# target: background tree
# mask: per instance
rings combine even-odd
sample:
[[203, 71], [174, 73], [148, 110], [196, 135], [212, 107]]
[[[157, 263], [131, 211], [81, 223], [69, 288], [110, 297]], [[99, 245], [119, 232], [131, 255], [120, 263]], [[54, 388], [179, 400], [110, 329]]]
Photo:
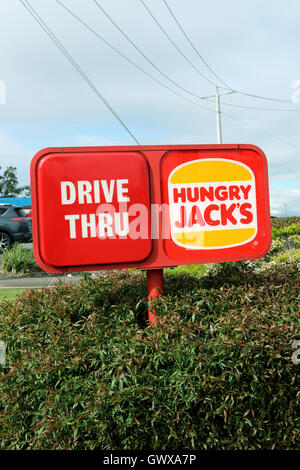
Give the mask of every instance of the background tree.
[[[12, 166], [8, 166], [2, 175], [0, 172], [0, 197], [17, 197], [21, 195], [30, 196], [30, 186], [19, 186], [19, 183], [17, 175], [17, 168]], [[1, 171], [1, 166], [0, 169]]]

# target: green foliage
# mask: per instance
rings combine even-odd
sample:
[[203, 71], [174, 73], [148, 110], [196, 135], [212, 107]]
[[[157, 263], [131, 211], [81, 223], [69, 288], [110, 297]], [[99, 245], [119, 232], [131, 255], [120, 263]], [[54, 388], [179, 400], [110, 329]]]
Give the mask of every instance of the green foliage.
[[2, 260], [2, 271], [9, 273], [16, 273], [21, 274], [32, 273], [37, 272], [41, 270], [35, 261], [32, 250], [23, 247], [19, 244], [13, 244], [11, 249], [7, 250], [3, 253]]
[[156, 304], [159, 323], [156, 328], [146, 327], [145, 321], [147, 310], [145, 277], [143, 273], [114, 272], [95, 279], [87, 278], [79, 285], [68, 287], [61, 285], [39, 291], [27, 291], [12, 302], [0, 304], [0, 339], [7, 343], [7, 365], [2, 367], [0, 382], [1, 449], [299, 449], [300, 420], [298, 370], [291, 360], [293, 341], [299, 338], [299, 269], [294, 262], [280, 264], [280, 269], [258, 273], [247, 271], [244, 275], [223, 277], [222, 273], [202, 278], [186, 274], [166, 275], [165, 294]]
[[24, 289], [0, 289], [0, 302], [2, 302], [4, 300], [9, 300], [15, 298], [16, 296], [24, 291]]
[[182, 266], [178, 266], [175, 268], [171, 269], [167, 269], [166, 268], [165, 273], [176, 276], [176, 275], [186, 273], [188, 272], [190, 275], [202, 277], [204, 274], [206, 270], [205, 265], [184, 265]]
[[293, 235], [289, 237], [289, 240], [294, 244], [293, 248], [299, 249], [300, 247], [300, 235]]
[[[24, 193], [29, 196], [30, 194], [30, 187], [28, 186], [20, 187], [17, 176], [17, 168], [9, 165], [0, 177], [0, 197], [15, 197], [20, 195]], [[1, 171], [1, 166], [0, 169]]]
[[[155, 304], [159, 324], [153, 328], [146, 326], [147, 310], [145, 274], [137, 271], [104, 273], [98, 278], [87, 277], [77, 286], [58, 285], [50, 289], [28, 290], [11, 301], [0, 303], [0, 340], [7, 342], [7, 364], [0, 367], [0, 449], [229, 449], [300, 449], [299, 367], [292, 363], [292, 342], [300, 337], [299, 311], [300, 277], [299, 234], [284, 221], [272, 219], [273, 228], [282, 232], [273, 240], [270, 252], [261, 260], [207, 265], [205, 277], [203, 265], [166, 270], [164, 295]], [[300, 221], [290, 219], [295, 226]]]
[[254, 260], [252, 261], [247, 261], [229, 262], [209, 264], [206, 267], [206, 275], [212, 276], [216, 276], [218, 275], [220, 279], [226, 280], [228, 276], [232, 279], [234, 278], [238, 281], [243, 273], [252, 272], [257, 266], [258, 261]]
[[272, 218], [271, 220], [271, 224], [272, 228], [280, 228], [290, 226], [290, 225], [300, 223], [300, 217], [294, 216], [292, 217], [288, 217]]
[[300, 261], [300, 249], [295, 249], [291, 250], [287, 250], [282, 253], [279, 253], [274, 259], [277, 261], [282, 261], [295, 260]]
[[[272, 244], [268, 253], [264, 258], [257, 260], [208, 264], [206, 265], [184, 265], [171, 270], [166, 270], [166, 272], [175, 275], [183, 273], [188, 273], [192, 275], [197, 275], [201, 277], [205, 274], [213, 276], [222, 274], [222, 275], [225, 280], [227, 275], [233, 276], [238, 279], [245, 272], [254, 271], [262, 269], [265, 269], [265, 263], [274, 260], [274, 256], [280, 253], [283, 255], [276, 261], [285, 261], [295, 254], [295, 258], [298, 259], [297, 254], [292, 251], [300, 248], [300, 217], [290, 217], [286, 218], [281, 218], [271, 219], [272, 231]], [[284, 254], [285, 250], [288, 252], [286, 256]]]
[[295, 223], [288, 226], [278, 227], [280, 228], [272, 227], [272, 238], [285, 237], [291, 236], [292, 235], [296, 235], [300, 236], [300, 221], [299, 223]]

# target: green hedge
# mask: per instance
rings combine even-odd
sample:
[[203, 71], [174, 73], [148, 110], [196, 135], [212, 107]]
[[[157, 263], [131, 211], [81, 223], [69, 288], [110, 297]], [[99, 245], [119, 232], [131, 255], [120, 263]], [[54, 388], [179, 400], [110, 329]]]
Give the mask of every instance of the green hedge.
[[295, 236], [300, 236], [300, 221], [299, 223], [295, 223], [288, 226], [278, 227], [280, 228], [272, 227], [272, 238]]
[[271, 223], [272, 227], [276, 228], [280, 228], [290, 226], [290, 225], [300, 223], [300, 217], [294, 216], [292, 217], [287, 217], [273, 218], [271, 219]]
[[0, 305], [0, 339], [8, 344], [7, 364], [1, 367], [0, 392], [0, 441], [2, 449], [275, 449], [299, 449], [300, 435], [299, 383], [297, 379], [300, 369], [291, 360], [293, 340], [299, 339], [299, 265], [290, 260], [259, 273], [249, 271], [236, 276], [233, 269], [203, 277], [186, 275], [166, 276], [165, 296], [156, 304], [160, 324], [154, 328], [146, 326], [147, 307], [145, 279], [143, 273], [112, 273], [96, 279], [88, 278], [75, 287], [58, 286], [40, 291], [28, 291], [12, 301]]

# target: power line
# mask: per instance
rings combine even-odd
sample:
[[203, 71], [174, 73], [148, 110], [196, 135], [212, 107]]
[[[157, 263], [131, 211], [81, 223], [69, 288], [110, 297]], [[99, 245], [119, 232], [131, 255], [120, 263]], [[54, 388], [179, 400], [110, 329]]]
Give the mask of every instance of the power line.
[[94, 2], [97, 6], [102, 12], [118, 30], [127, 40], [135, 49], [135, 50], [139, 52], [140, 56], [141, 54], [145, 60], [153, 67], [165, 78], [174, 85], [184, 91], [188, 94], [199, 99], [203, 99], [203, 97], [202, 97], [179, 84], [171, 78], [165, 73], [155, 64], [153, 62], [135, 43], [121, 28], [107, 12], [99, 3], [97, 0], [93, 0]]
[[[289, 100], [275, 98], [241, 91], [233, 88], [225, 83], [216, 73], [209, 65], [208, 63], [199, 52], [185, 31], [177, 18], [168, 4], [166, 0], [163, 1], [172, 17], [187, 40], [193, 49], [197, 54], [201, 60], [208, 69], [225, 87], [224, 89], [229, 89], [238, 93], [242, 95], [254, 98], [260, 99], [277, 102], [287, 103], [291, 104]], [[161, 25], [160, 25], [158, 21], [146, 6], [143, 0], [140, 0], [144, 5], [151, 15], [154, 20], [159, 26], [162, 31], [163, 29]], [[179, 49], [170, 38], [169, 38], [176, 48], [177, 50]], [[163, 32], [167, 35], [165, 31]], [[222, 88], [224, 87], [219, 87]]]
[[241, 120], [227, 113], [222, 112], [222, 114], [230, 118], [231, 119], [236, 121], [243, 125], [253, 129], [254, 130], [267, 136], [282, 142], [291, 146], [295, 148], [300, 148], [300, 146], [290, 142], [277, 136], [276, 136], [265, 131], [252, 125], [247, 122]]
[[[20, 0], [21, 4], [25, 7], [50, 38], [66, 57], [82, 77], [89, 85], [97, 95], [104, 103], [124, 128], [134, 140], [138, 145], [139, 142], [111, 107], [101, 94], [96, 87], [90, 80], [79, 66], [50, 29], [38, 14], [33, 8], [27, 0]], [[227, 113], [222, 112], [222, 114], [240, 123], [245, 126], [249, 127], [263, 134], [285, 143], [292, 146], [296, 148], [300, 148], [300, 147], [286, 140], [279, 137], [266, 132], [261, 129], [255, 127], [250, 124], [239, 119]], [[183, 96], [173, 90], [171, 91], [187, 101], [200, 108], [205, 109], [212, 112], [216, 112], [212, 109], [201, 105]], [[230, 92], [225, 94], [230, 94]]]
[[121, 125], [138, 145], [140, 144], [136, 137], [134, 135], [103, 96], [98, 89], [94, 84], [87, 76], [81, 68], [73, 58], [64, 47], [55, 35], [46, 24], [34, 9], [27, 0], [20, 0], [21, 3], [42, 28], [64, 55], [77, 71], [95, 93], [98, 97], [106, 106], [115, 117]]
[[[165, 88], [172, 93], [184, 100], [200, 108], [207, 110], [212, 111], [211, 109], [207, 107], [195, 102], [183, 95], [174, 90], [146, 71], [141, 67], [116, 48], [92, 28], [72, 11], [67, 7], [59, 0], [56, 0], [63, 8], [75, 18], [90, 31], [99, 39], [103, 41], [105, 44], [111, 48], [122, 57], [134, 66], [156, 82]], [[209, 95], [211, 96], [201, 97], [202, 100], [207, 100], [205, 99], [213, 97], [216, 95]], [[231, 94], [235, 92], [234, 91], [225, 93], [221, 94], [223, 95]]]
[[[188, 94], [199, 99], [206, 99], [214, 97], [216, 95], [205, 96], [207, 97], [200, 96], [179, 84], [171, 78], [158, 67], [153, 62], [135, 43], [121, 28], [108, 13], [99, 3], [97, 0], [93, 0], [96, 5], [109, 20], [139, 53], [143, 56], [146, 61], [171, 83]], [[145, 74], [170, 91], [174, 94], [188, 101], [192, 102], [181, 95], [156, 78], [133, 61], [102, 37], [73, 12], [58, 0], [56, 0], [59, 4], [98, 37], [116, 52]], [[279, 102], [291, 103], [287, 100], [284, 100], [245, 93], [235, 90], [227, 85], [225, 87], [219, 87], [225, 89], [230, 89], [232, 93], [246, 94], [248, 96]], [[149, 12], [156, 23], [157, 21], [154, 16], [146, 6], [144, 2], [140, 0]], [[268, 110], [261, 108], [257, 108], [257, 110]], [[174, 41], [170, 38], [176, 48]], [[212, 70], [209, 66], [206, 61], [207, 66]], [[218, 77], [221, 82], [223, 81]], [[216, 84], [212, 83], [215, 87]], [[235, 107], [236, 105], [231, 105]]]
[[[59, 0], [55, 1], [63, 8], [79, 22], [91, 32], [99, 39], [110, 48], [124, 59], [146, 75], [153, 80], [177, 96], [185, 100], [190, 102], [190, 100], [176, 91], [174, 90], [164, 83], [148, 72], [115, 47], [96, 31], [92, 28], [84, 21], [77, 15]], [[203, 100], [213, 97], [215, 95], [211, 95], [203, 97], [197, 97]], [[228, 93], [223, 93], [226, 94]]]
[[174, 13], [170, 7], [166, 0], [163, 0], [166, 6], [174, 20], [185, 37], [188, 42], [196, 53], [202, 62], [207, 68], [215, 77], [215, 78], [227, 88], [231, 90], [234, 90], [224, 82], [209, 65], [207, 62], [199, 52], [190, 38], [184, 30]]
[[[299, 108], [295, 109], [291, 108], [287, 109], [265, 108], [248, 106], [244, 105], [239, 105], [231, 103], [222, 102], [222, 105], [233, 107], [258, 111], [262, 111], [281, 112], [300, 112], [300, 110]], [[210, 97], [204, 99], [207, 101], [212, 102], [213, 102], [210, 98], [209, 100]]]
[[242, 95], [243, 95], [255, 98], [260, 99], [277, 102], [288, 103], [290, 104], [291, 103], [290, 100], [281, 99], [259, 95], [249, 93], [237, 90], [236, 91], [236, 92]]
[[188, 58], [176, 44], [154, 15], [148, 7], [143, 0], [139, 0], [162, 32], [167, 38], [184, 59], [188, 62], [191, 67], [203, 78], [215, 87], [217, 87], [217, 84], [212, 81], [201, 72]]

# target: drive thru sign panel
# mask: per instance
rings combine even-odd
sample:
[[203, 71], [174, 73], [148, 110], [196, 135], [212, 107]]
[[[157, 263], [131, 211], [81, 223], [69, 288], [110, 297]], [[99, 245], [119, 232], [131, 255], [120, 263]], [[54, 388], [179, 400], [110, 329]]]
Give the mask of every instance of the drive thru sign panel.
[[193, 264], [261, 258], [269, 251], [271, 240], [267, 164], [265, 156], [259, 148], [249, 145], [182, 145], [178, 146], [148, 146], [69, 148], [51, 148], [40, 151], [34, 158], [31, 165], [33, 236], [35, 258], [40, 266], [48, 272], [59, 272], [127, 268], [155, 269], [183, 264]]

